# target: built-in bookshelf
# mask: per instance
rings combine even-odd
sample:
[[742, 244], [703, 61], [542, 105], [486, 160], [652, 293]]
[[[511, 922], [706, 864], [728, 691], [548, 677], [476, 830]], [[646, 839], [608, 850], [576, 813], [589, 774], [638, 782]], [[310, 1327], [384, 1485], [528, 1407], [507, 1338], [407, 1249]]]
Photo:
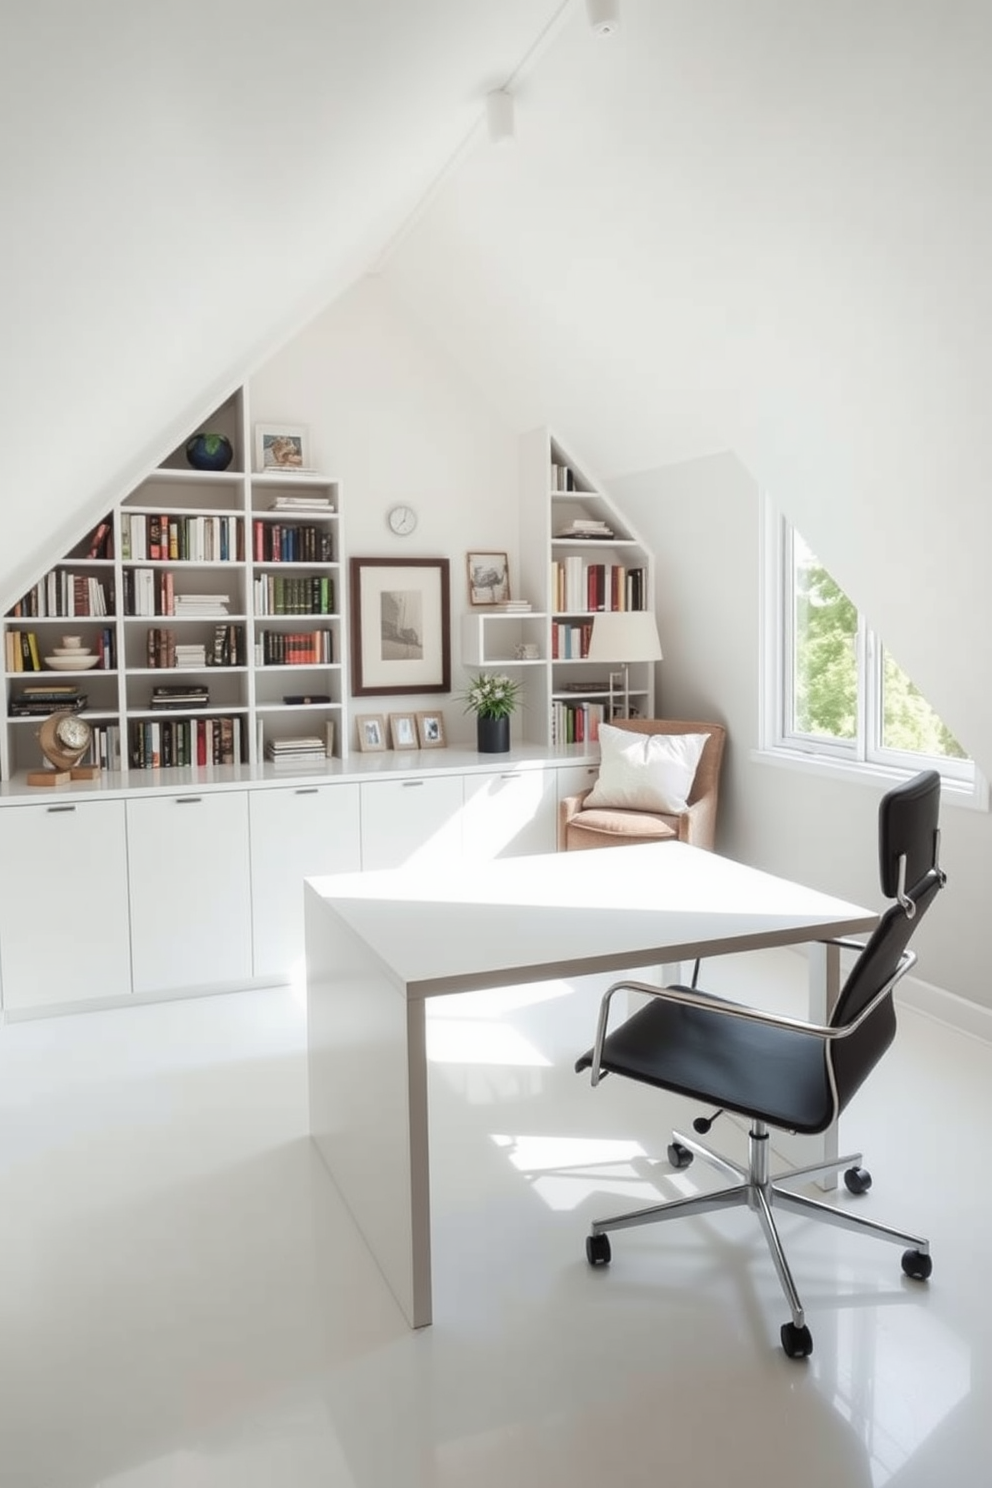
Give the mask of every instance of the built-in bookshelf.
[[[546, 737], [555, 746], [587, 742], [610, 710], [609, 666], [588, 662], [587, 655], [595, 615], [607, 610], [653, 610], [653, 564], [651, 552], [584, 464], [544, 428], [525, 435], [521, 442], [521, 590], [543, 613], [542, 666], [514, 658], [506, 665], [518, 667], [533, 738]], [[630, 671], [631, 710], [652, 717], [655, 705], [654, 664], [637, 662]]]
[[338, 752], [347, 751], [343, 657], [345, 649], [339, 482], [322, 474], [253, 470], [249, 390], [241, 387], [198, 426], [228, 437], [235, 453], [226, 471], [191, 469], [182, 444], [89, 530], [10, 610], [4, 620], [6, 725], [0, 737], [0, 769], [5, 780], [40, 763], [36, 734], [40, 719], [58, 705], [84, 712], [94, 734], [94, 763], [127, 772], [174, 766], [262, 762], [268, 744], [300, 737], [333, 740]]

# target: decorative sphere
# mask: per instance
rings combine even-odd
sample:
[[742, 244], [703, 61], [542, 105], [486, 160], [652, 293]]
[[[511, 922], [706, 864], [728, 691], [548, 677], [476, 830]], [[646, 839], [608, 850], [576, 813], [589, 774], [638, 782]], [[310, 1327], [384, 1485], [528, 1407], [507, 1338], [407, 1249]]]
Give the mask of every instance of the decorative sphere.
[[190, 438], [185, 447], [186, 457], [190, 466], [197, 470], [214, 471], [224, 471], [230, 464], [233, 458], [233, 448], [231, 442], [225, 435], [212, 432], [201, 431]]

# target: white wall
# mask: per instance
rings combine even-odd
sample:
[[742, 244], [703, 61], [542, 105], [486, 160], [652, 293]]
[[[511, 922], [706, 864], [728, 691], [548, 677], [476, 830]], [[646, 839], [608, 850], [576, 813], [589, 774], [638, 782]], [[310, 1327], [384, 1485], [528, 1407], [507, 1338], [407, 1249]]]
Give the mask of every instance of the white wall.
[[[855, 902], [880, 905], [876, 858], [878, 788], [873, 785], [829, 779], [753, 761], [751, 753], [758, 745], [759, 593], [760, 512], [758, 487], [737, 459], [729, 453], [608, 481], [608, 490], [656, 552], [657, 607], [664, 659], [660, 666], [660, 709], [665, 715], [722, 720], [729, 730], [717, 848], [769, 871], [792, 876]], [[941, 858], [949, 883], [913, 942], [920, 956], [916, 974], [933, 984], [992, 1008], [984, 938], [987, 886], [992, 865], [992, 815], [943, 804]]]
[[[469, 611], [466, 557], [469, 550], [508, 552], [512, 580], [518, 557], [518, 449], [516, 433], [501, 423], [464, 370], [451, 362], [395, 302], [380, 279], [367, 278], [313, 322], [251, 379], [253, 417], [267, 422], [281, 419], [310, 426], [316, 464], [342, 482], [342, 522], [350, 555], [365, 557], [447, 557], [450, 561], [452, 622], [452, 694], [463, 693], [468, 674], [460, 659], [461, 616]], [[376, 696], [354, 699], [352, 712], [373, 713], [442, 706], [449, 740], [471, 742], [474, 728], [456, 698], [420, 696]], [[385, 522], [388, 509], [401, 500], [414, 506], [420, 518], [415, 533], [406, 539], [393, 536]]]

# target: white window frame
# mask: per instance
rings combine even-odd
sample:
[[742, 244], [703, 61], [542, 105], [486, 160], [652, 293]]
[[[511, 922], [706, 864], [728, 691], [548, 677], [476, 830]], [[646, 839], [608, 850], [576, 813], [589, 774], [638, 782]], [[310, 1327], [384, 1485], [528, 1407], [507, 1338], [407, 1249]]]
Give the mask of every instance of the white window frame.
[[794, 642], [793, 559], [792, 526], [766, 494], [762, 499], [760, 582], [761, 594], [761, 635], [759, 747], [754, 757], [762, 761], [836, 777], [854, 777], [887, 786], [929, 767], [939, 771], [947, 802], [987, 811], [989, 799], [988, 784], [974, 762], [886, 749], [881, 744], [883, 701], [883, 645], [859, 611], [856, 647], [858, 687], [858, 727], [853, 740], [832, 739], [802, 733], [792, 728], [794, 671], [791, 662]]

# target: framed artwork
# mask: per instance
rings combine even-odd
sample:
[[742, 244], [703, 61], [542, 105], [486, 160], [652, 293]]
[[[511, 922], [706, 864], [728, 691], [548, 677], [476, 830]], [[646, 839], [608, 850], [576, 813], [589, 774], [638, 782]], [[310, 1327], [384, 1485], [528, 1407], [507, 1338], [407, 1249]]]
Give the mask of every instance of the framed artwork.
[[416, 714], [417, 728], [420, 748], [424, 749], [442, 747], [446, 747], [446, 741], [443, 716], [441, 712], [421, 711]]
[[386, 737], [386, 728], [384, 716], [375, 714], [356, 715], [356, 721], [359, 750], [363, 752], [383, 751], [387, 748]]
[[510, 598], [508, 555], [504, 552], [469, 552], [467, 556], [469, 591], [470, 602], [476, 606], [492, 605], [507, 602]]
[[309, 470], [311, 466], [308, 428], [301, 426], [259, 423], [254, 425], [255, 448], [255, 469], [260, 472], [279, 472], [290, 473]]
[[391, 713], [388, 718], [392, 748], [396, 750], [409, 750], [418, 748], [418, 738], [415, 714], [411, 713]]
[[449, 560], [442, 558], [387, 559], [353, 557], [350, 561], [352, 676], [352, 694], [359, 695], [450, 692], [450, 621]]

